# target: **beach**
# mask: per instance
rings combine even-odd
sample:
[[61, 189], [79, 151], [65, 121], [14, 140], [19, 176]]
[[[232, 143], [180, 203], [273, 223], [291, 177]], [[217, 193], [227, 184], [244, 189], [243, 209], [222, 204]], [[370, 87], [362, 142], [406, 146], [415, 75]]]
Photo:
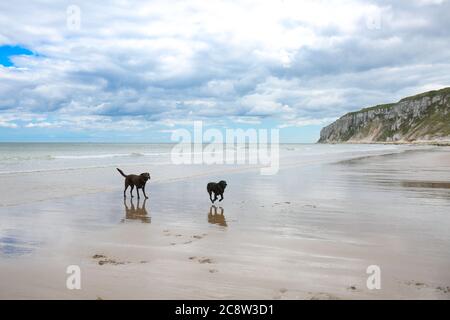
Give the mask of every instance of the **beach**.
[[[170, 158], [171, 145], [72, 145], [22, 145], [0, 144], [0, 299], [450, 299], [450, 216], [450, 148], [443, 146], [391, 145], [321, 145], [281, 144], [280, 149], [280, 169], [276, 175], [261, 175], [258, 165], [173, 165]], [[116, 166], [128, 173], [150, 172], [151, 178], [146, 189], [149, 199], [123, 198], [123, 178], [116, 171]], [[206, 191], [207, 182], [225, 180], [228, 184], [223, 201], [212, 206]], [[81, 290], [69, 290], [66, 285], [67, 266], [78, 265], [81, 271]], [[367, 268], [372, 265], [380, 266], [381, 289], [367, 288]]]

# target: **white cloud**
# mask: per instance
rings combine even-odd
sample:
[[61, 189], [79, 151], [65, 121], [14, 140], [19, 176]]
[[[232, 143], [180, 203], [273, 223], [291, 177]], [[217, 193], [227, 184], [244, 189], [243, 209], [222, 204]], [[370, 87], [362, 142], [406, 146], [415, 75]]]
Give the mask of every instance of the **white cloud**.
[[58, 127], [58, 124], [47, 122], [41, 122], [33, 123], [35, 122], [30, 122], [24, 127], [29, 128], [45, 128]]
[[0, 120], [0, 127], [7, 128], [18, 128], [18, 125], [15, 123], [3, 121]]
[[414, 1], [420, 5], [440, 5], [448, 1], [449, 0], [416, 0]]
[[335, 121], [337, 118], [329, 118], [315, 119], [311, 119], [303, 118], [305, 119], [299, 118], [301, 119], [296, 119], [292, 121], [289, 121], [280, 125], [279, 124], [279, 128], [298, 127], [300, 127], [312, 125], [324, 125], [331, 122]]
[[[190, 1], [115, 1], [106, 3], [76, 1], [81, 10], [81, 27], [79, 31], [70, 31], [66, 25], [66, 5], [48, 1], [38, 2], [19, 1], [13, 6], [5, 2], [0, 3], [0, 44], [23, 45], [38, 55], [12, 57], [15, 67], [9, 68], [0, 67], [0, 115], [15, 113], [15, 119], [0, 120], [0, 125], [12, 127], [21, 120], [25, 127], [66, 127], [78, 130], [144, 130], [157, 125], [175, 127], [195, 119], [256, 124], [269, 117], [284, 125], [322, 124], [350, 110], [396, 99], [404, 95], [419, 92], [425, 88], [450, 85], [450, 35], [449, 2], [444, 0], [416, 0], [412, 7], [409, 1], [297, 0]], [[380, 18], [380, 28], [368, 28], [367, 19]]]

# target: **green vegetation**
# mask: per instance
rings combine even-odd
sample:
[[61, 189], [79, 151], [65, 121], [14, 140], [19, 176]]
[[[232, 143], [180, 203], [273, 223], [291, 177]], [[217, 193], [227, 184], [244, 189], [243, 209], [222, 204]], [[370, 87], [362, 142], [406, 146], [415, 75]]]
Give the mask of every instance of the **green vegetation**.
[[[384, 104], [362, 109], [362, 110], [348, 113], [332, 125], [332, 131], [328, 130], [320, 139], [321, 142], [328, 141], [333, 142], [357, 141], [361, 140], [377, 142], [383, 142], [392, 141], [395, 135], [403, 142], [411, 142], [417, 140], [438, 140], [442, 138], [450, 137], [450, 87], [443, 89], [424, 93], [402, 99], [400, 102], [408, 102], [401, 107], [391, 111], [391, 109], [399, 103]], [[424, 109], [408, 103], [428, 97], [432, 99], [438, 95], [445, 98], [446, 102], [442, 104], [442, 100], [433, 103]], [[371, 115], [366, 121], [356, 116], [361, 113], [371, 112], [369, 111], [378, 111]]]
[[427, 112], [424, 117], [420, 121], [416, 121], [415, 128], [413, 128], [413, 132], [416, 132], [422, 130], [427, 132], [425, 133], [431, 135], [446, 136], [450, 135], [450, 109], [447, 105], [447, 108], [435, 105], [429, 107]]
[[[416, 100], [426, 97], [430, 97], [431, 99], [436, 96], [439, 95], [446, 95], [450, 94], [450, 87], [449, 87], [438, 90], [430, 91], [401, 99], [399, 102], [409, 101]], [[398, 103], [390, 103], [386, 104], [382, 104], [370, 107], [364, 108], [358, 111], [355, 111], [347, 113], [344, 117], [354, 115], [359, 113], [366, 112], [374, 110], [386, 110], [391, 108], [397, 104]]]
[[391, 103], [387, 104], [383, 104], [374, 106], [361, 109], [361, 110], [348, 113], [345, 116], [357, 115], [356, 114], [370, 111], [375, 110], [386, 110], [391, 108], [396, 104], [394, 103]]
[[401, 99], [400, 102], [406, 101], [417, 100], [426, 97], [432, 98], [438, 95], [446, 95], [450, 94], [450, 87], [449, 87], [438, 90], [435, 90], [419, 94]]

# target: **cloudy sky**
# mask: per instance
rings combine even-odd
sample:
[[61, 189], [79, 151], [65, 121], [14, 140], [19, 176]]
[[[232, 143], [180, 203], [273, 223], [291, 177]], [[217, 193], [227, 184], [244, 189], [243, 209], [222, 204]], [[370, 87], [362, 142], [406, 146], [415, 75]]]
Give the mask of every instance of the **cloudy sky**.
[[450, 0], [373, 1], [257, 0], [103, 1], [28, 1], [15, 0], [13, 5], [5, 0], [0, 3], [0, 141], [120, 141], [159, 142], [169, 141], [171, 131], [177, 128], [189, 128], [194, 120], [202, 120], [206, 126], [221, 128], [280, 128], [282, 142], [315, 142], [321, 128], [346, 112], [376, 104], [395, 101], [405, 96], [450, 85]]

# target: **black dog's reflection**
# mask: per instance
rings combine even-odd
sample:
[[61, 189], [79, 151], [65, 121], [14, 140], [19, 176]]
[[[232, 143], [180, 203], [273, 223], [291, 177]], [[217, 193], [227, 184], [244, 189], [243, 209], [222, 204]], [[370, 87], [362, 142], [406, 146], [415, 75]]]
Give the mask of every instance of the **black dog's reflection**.
[[149, 223], [151, 222], [151, 218], [148, 214], [147, 210], [146, 209], [146, 203], [147, 199], [144, 199], [142, 206], [141, 208], [139, 198], [137, 202], [137, 207], [134, 206], [133, 198], [132, 200], [131, 198], [130, 203], [131, 207], [128, 207], [126, 199], [124, 199], [125, 213], [125, 218], [121, 220], [124, 222], [127, 220], [139, 220], [144, 223]]
[[[221, 207], [218, 208], [214, 205], [213, 204], [210, 208], [208, 215], [208, 222], [212, 224], [217, 224], [221, 226], [226, 227], [227, 225], [224, 214], [224, 209]], [[219, 208], [219, 212], [218, 214], [218, 210]]]

